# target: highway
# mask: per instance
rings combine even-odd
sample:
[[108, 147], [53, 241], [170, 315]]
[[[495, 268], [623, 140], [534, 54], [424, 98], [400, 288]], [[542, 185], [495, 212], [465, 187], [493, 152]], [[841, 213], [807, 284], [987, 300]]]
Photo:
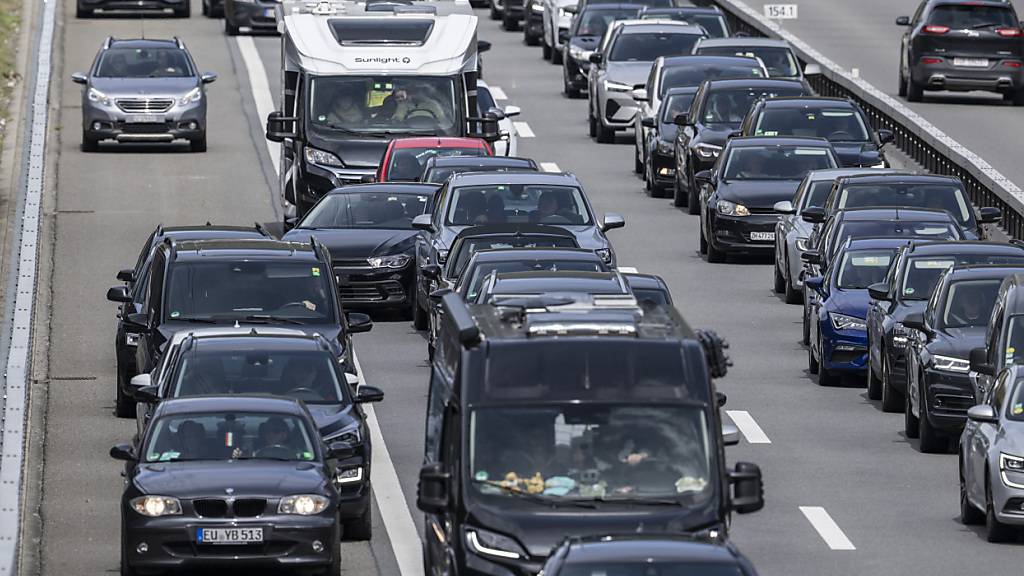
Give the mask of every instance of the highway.
[[[800, 344], [799, 308], [785, 305], [771, 290], [771, 267], [761, 260], [709, 265], [697, 253], [698, 222], [666, 201], [647, 198], [631, 170], [632, 136], [620, 135], [617, 145], [598, 145], [586, 136], [586, 102], [561, 96], [561, 69], [540, 59], [540, 49], [523, 46], [521, 33], [505, 33], [480, 10], [480, 37], [495, 44], [485, 56], [487, 82], [502, 89], [536, 136], [520, 140], [520, 154], [579, 174], [598, 212], [615, 211], [626, 217], [627, 228], [610, 233], [621, 264], [664, 276], [683, 314], [693, 326], [715, 328], [730, 341], [735, 366], [720, 386], [747, 440], [728, 450], [729, 459], [757, 462], [765, 473], [766, 507], [758, 514], [733, 517], [733, 539], [764, 575], [1013, 573], [1020, 570], [1020, 548], [986, 544], [981, 530], [958, 524], [956, 456], [919, 454], [902, 433], [902, 416], [882, 414], [860, 386], [821, 389], [806, 373], [806, 352]], [[279, 222], [275, 173], [258, 109], [277, 98], [279, 38], [227, 38], [222, 21], [204, 19], [195, 0], [191, 20], [145, 20], [146, 37], [181, 36], [203, 69], [221, 75], [211, 89], [209, 151], [203, 154], [152, 146], [103, 147], [99, 153], [80, 152], [80, 88], [69, 80], [70, 73], [87, 69], [105, 36], [132, 37], [143, 33], [139, 20], [102, 18], [77, 20], [72, 1], [64, 1], [56, 51], [49, 153], [43, 279], [35, 334], [49, 345], [37, 358], [35, 401], [44, 403], [33, 430], [45, 432], [45, 443], [27, 457], [43, 467], [42, 481], [28, 487], [40, 502], [36, 547], [43, 576], [98, 575], [118, 571], [120, 464], [106, 456], [110, 445], [129, 440], [135, 423], [113, 417], [115, 308], [103, 298], [117, 271], [133, 262], [145, 237], [159, 224]], [[416, 481], [422, 455], [423, 419], [428, 379], [425, 340], [406, 321], [378, 314], [373, 332], [355, 338], [364, 379], [388, 394], [374, 412], [391, 466], [375, 464], [375, 536], [370, 544], [345, 544], [343, 574], [412, 575], [419, 568], [415, 531], [423, 528], [415, 506]], [[899, 28], [891, 24], [896, 15], [912, 12], [914, 1], [817, 2], [801, 4], [801, 20], [791, 29], [838, 63], [860, 67], [862, 76], [894, 93]], [[1024, 168], [1012, 160], [1011, 131], [1020, 112], [1001, 104], [976, 106], [942, 97], [914, 107], [1021, 184]], [[386, 452], [376, 444], [375, 459]]]

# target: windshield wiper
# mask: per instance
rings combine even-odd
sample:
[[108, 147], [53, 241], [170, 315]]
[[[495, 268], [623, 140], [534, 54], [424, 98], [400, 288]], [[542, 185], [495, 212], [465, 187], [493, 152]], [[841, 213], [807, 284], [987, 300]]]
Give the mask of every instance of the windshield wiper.
[[354, 130], [345, 127], [334, 123], [325, 122], [322, 125], [335, 130], [349, 134], [359, 136], [366, 136], [379, 138], [384, 136], [375, 132], [366, 132]]
[[304, 325], [304, 323], [292, 318], [278, 316], [266, 314], [253, 314], [243, 317], [247, 321], [261, 321], [269, 323], [281, 323], [297, 325]]
[[973, 25], [968, 29], [975, 30], [983, 28], [987, 28], [997, 26], [1000, 24], [996, 23], [988, 22], [990, 23], [981, 23]]
[[196, 323], [211, 324], [215, 324], [218, 322], [216, 320], [209, 318], [193, 317], [189, 317], [181, 316], [175, 317], [171, 316], [170, 321], [181, 322]]
[[575, 502], [590, 502], [613, 503], [620, 503], [634, 505], [641, 505], [662, 506], [666, 505], [677, 506], [685, 506], [680, 500], [665, 498], [650, 498], [622, 496], [616, 497], [599, 496], [591, 498], [582, 498], [572, 500]]
[[472, 483], [476, 485], [483, 485], [493, 487], [499, 489], [503, 494], [515, 496], [533, 502], [553, 507], [564, 504], [593, 509], [595, 505], [584, 500], [569, 499], [561, 498], [550, 498], [507, 486], [498, 481], [473, 479]]

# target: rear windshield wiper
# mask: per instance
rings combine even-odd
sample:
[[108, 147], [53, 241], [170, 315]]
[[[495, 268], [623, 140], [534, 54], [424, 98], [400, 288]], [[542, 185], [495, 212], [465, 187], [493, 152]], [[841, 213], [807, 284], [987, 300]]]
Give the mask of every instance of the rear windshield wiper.
[[990, 22], [988, 23], [982, 23], [974, 25], [971, 26], [970, 29], [973, 30], [984, 28], [988, 28], [1000, 25], [998, 23], [994, 23]]

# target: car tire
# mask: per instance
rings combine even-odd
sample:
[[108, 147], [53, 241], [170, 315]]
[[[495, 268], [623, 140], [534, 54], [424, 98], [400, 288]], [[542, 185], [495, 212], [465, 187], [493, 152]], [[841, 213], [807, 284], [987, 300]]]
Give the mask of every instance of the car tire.
[[599, 121], [595, 118], [597, 125], [597, 130], [596, 141], [599, 143], [603, 143], [607, 144], [615, 142], [615, 130], [607, 128]]
[[342, 525], [342, 531], [341, 538], [346, 541], [369, 541], [372, 536], [372, 505], [368, 504], [364, 513], [358, 518], [345, 521]]
[[552, 51], [551, 63], [554, 65], [563, 65], [563, 55], [561, 51], [553, 48]]
[[790, 269], [788, 261], [784, 262], [786, 273], [785, 278], [784, 297], [785, 303], [792, 305], [801, 303], [803, 295], [802, 291], [795, 288], [789, 271]]
[[230, 19], [226, 15], [224, 20], [225, 24], [225, 31], [226, 35], [231, 36], [237, 36], [239, 33], [239, 27], [233, 24]]
[[926, 398], [923, 389], [919, 395], [920, 414], [918, 419], [918, 428], [919, 448], [921, 452], [930, 454], [945, 453], [948, 449], [948, 439], [938, 430], [933, 427], [928, 417]]
[[699, 213], [698, 197], [696, 183], [693, 177], [692, 168], [687, 168], [686, 176], [687, 180], [687, 189], [688, 201], [687, 199], [688, 213], [691, 215], [695, 215]]
[[1012, 540], [1015, 536], [1015, 530], [1011, 527], [1000, 522], [995, 514], [992, 498], [989, 478], [986, 478], [986, 511], [985, 515], [986, 537], [987, 541], [991, 543], [1003, 543]]
[[507, 15], [502, 19], [502, 28], [506, 31], [514, 31], [518, 30], [518, 21]]
[[907, 79], [906, 98], [908, 102], [921, 102], [923, 98], [923, 87], [916, 83], [911, 77]]
[[[528, 46], [537, 46], [540, 42], [540, 37], [529, 33], [524, 31], [524, 42]], [[528, 24], [524, 24], [524, 30], [528, 27]]]
[[490, 7], [490, 11], [489, 16], [491, 20], [502, 20], [502, 15], [497, 9], [495, 5], [492, 0]]
[[870, 351], [867, 370], [867, 395], [870, 400], [880, 400], [882, 393], [882, 383], [881, 379], [877, 374], [870, 360]]
[[673, 206], [678, 207], [685, 207], [688, 203], [688, 193], [684, 191], [683, 187], [680, 184], [678, 170], [674, 178], [675, 182], [673, 194]]
[[207, 137], [205, 132], [199, 137], [195, 139], [189, 141], [191, 152], [196, 153], [202, 153], [207, 151]]
[[83, 134], [82, 138], [81, 149], [84, 152], [99, 152], [99, 140], [91, 137], [83, 130]]
[[91, 9], [83, 7], [79, 2], [76, 6], [76, 18], [89, 18], [94, 15], [94, 11]]
[[646, 179], [647, 175], [644, 162], [640, 158], [640, 149], [635, 143], [634, 148], [634, 173], [640, 175]]
[[567, 98], [572, 99], [576, 99], [580, 97], [580, 91], [569, 84], [565, 82], [563, 86], [563, 91]]
[[820, 365], [817, 359], [814, 354], [813, 346], [808, 345], [807, 349], [808, 357], [808, 372], [813, 375], [819, 374], [820, 369]]
[[904, 420], [904, 432], [907, 438], [912, 439], [917, 439], [919, 436], [919, 418], [912, 413], [912, 407], [909, 395], [905, 397]]
[[708, 247], [706, 238], [704, 234], [703, 226], [699, 226], [699, 252], [703, 255], [707, 254], [707, 249]]
[[124, 392], [124, 374], [122, 369], [119, 364], [116, 368], [115, 415], [119, 418], [136, 418], [136, 411], [137, 405], [134, 399], [128, 396]]
[[1010, 100], [1014, 106], [1024, 106], [1024, 90], [1018, 90], [1011, 94]]
[[542, 41], [542, 58], [545, 60], [551, 60], [552, 58], [553, 51], [552, 47], [545, 42]]
[[967, 526], [983, 524], [986, 520], [986, 514], [974, 506], [968, 498], [966, 481], [963, 469], [963, 459], [962, 454], [958, 457], [960, 462], [959, 469], [960, 501], [960, 522]]
[[802, 307], [802, 344], [806, 346], [810, 346], [810, 322], [808, 306], [805, 297]]
[[191, 14], [191, 0], [186, 0], [184, 7], [174, 10], [174, 15], [179, 18], [190, 18]]
[[414, 301], [413, 308], [413, 324], [415, 329], [419, 331], [426, 330], [429, 326], [429, 320], [427, 312], [417, 301]]
[[726, 254], [724, 251], [717, 249], [709, 238], [707, 242], [707, 261], [710, 263], [724, 263], [726, 260]]
[[597, 120], [593, 114], [593, 110], [588, 110], [588, 132], [590, 137], [593, 138], [597, 136]]
[[773, 291], [777, 294], [781, 294], [785, 292], [787, 283], [785, 278], [780, 271], [777, 262], [773, 267], [774, 274], [773, 275]]
[[210, 15], [210, 7], [208, 4], [207, 0], [202, 0], [201, 5], [201, 12], [203, 16], [205, 16], [209, 17]]
[[896, 391], [893, 387], [890, 381], [891, 377], [888, 365], [888, 360], [883, 351], [883, 374], [882, 379], [881, 402], [882, 411], [889, 413], [897, 413], [903, 408], [904, 400], [903, 395]]
[[818, 375], [818, 385], [824, 387], [831, 387], [838, 386], [841, 382], [841, 374], [835, 371], [831, 370], [819, 365]]

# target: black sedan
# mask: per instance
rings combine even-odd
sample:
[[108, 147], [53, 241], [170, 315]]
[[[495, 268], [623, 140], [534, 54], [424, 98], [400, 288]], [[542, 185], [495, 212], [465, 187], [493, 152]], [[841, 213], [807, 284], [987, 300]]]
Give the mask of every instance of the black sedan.
[[328, 248], [343, 304], [349, 308], [396, 308], [411, 314], [415, 277], [414, 250], [418, 231], [412, 228], [412, 219], [431, 209], [437, 184], [393, 183], [374, 183], [337, 188], [321, 199], [283, 239], [295, 241], [308, 241], [311, 236]]
[[670, 88], [665, 94], [656, 116], [641, 118], [641, 124], [649, 130], [643, 144], [644, 171], [645, 189], [648, 195], [661, 198], [671, 191], [675, 178], [674, 142], [676, 138], [677, 126], [675, 122], [676, 116], [687, 113], [697, 91], [696, 87]]
[[352, 447], [341, 441], [326, 447], [320, 439], [311, 416], [300, 401], [281, 398], [235, 396], [190, 398], [162, 402], [137, 450], [128, 444], [112, 447], [110, 457], [125, 461], [125, 486], [121, 501], [121, 575], [128, 575], [216, 567], [283, 568], [336, 576], [341, 564], [337, 479], [338, 462], [351, 456]]
[[707, 255], [708, 262], [723, 262], [728, 253], [771, 254], [774, 247], [775, 226], [778, 219], [773, 204], [792, 198], [801, 181], [808, 171], [838, 167], [838, 161], [829, 143], [823, 139], [771, 137], [733, 138], [727, 144], [713, 170], [700, 172], [694, 176], [701, 189], [699, 203], [701, 216], [700, 231], [700, 252]]
[[563, 66], [563, 93], [570, 98], [577, 98], [588, 86], [588, 76], [590, 64], [589, 56], [596, 50], [610, 23], [614, 21], [635, 18], [643, 8], [642, 4], [595, 3], [585, 5], [575, 17], [569, 32], [569, 39], [564, 43]]
[[573, 537], [566, 540], [551, 553], [541, 573], [550, 576], [594, 576], [600, 574], [612, 574], [618, 576], [677, 576], [688, 574], [707, 576], [757, 576], [754, 567], [731, 543], [723, 543], [681, 534], [650, 535], [630, 534], [618, 536]]

